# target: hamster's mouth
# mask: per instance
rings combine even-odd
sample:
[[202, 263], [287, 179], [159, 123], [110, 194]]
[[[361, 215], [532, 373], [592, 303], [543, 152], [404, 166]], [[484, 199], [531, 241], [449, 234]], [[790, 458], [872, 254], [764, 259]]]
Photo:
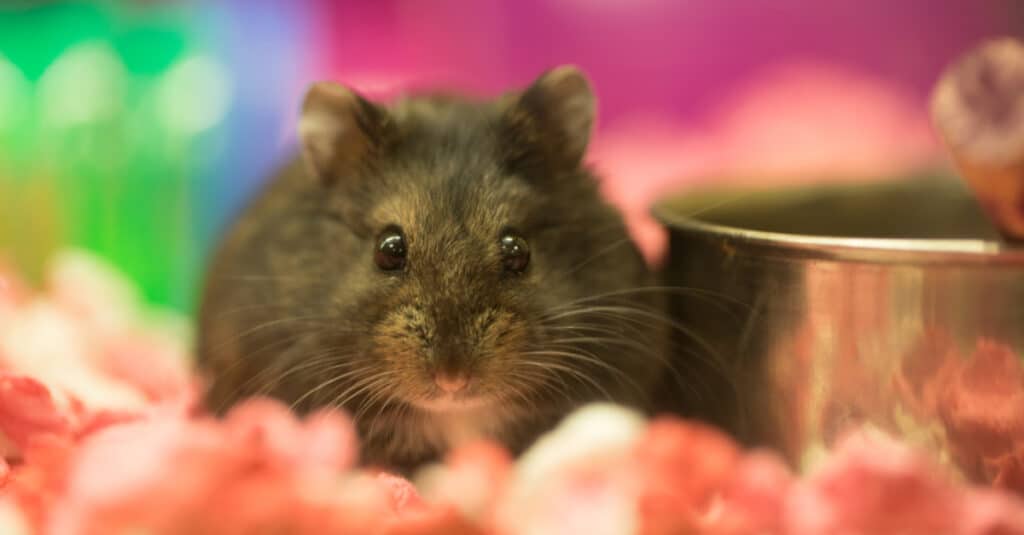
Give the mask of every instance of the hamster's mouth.
[[473, 396], [447, 394], [429, 398], [422, 398], [411, 401], [411, 404], [416, 407], [431, 412], [456, 412], [473, 410], [483, 408], [488, 406], [493, 402], [489, 397], [477, 395]]
[[495, 399], [479, 389], [479, 379], [471, 377], [468, 373], [451, 373], [442, 372], [433, 374], [428, 380], [433, 384], [421, 395], [413, 397], [407, 400], [413, 406], [425, 411], [437, 413], [454, 413], [479, 410], [492, 404]]

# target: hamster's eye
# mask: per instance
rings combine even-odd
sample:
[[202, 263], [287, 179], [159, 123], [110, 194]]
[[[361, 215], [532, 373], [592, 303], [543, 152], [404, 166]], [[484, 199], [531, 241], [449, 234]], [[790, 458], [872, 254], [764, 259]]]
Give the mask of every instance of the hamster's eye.
[[500, 244], [501, 249], [503, 266], [506, 271], [517, 274], [522, 273], [527, 268], [530, 258], [529, 248], [525, 240], [519, 236], [512, 233], [507, 233], [501, 237]]
[[404, 237], [399, 229], [393, 228], [389, 228], [382, 233], [379, 238], [374, 257], [375, 264], [382, 270], [387, 271], [396, 271], [404, 268], [406, 263], [406, 245]]

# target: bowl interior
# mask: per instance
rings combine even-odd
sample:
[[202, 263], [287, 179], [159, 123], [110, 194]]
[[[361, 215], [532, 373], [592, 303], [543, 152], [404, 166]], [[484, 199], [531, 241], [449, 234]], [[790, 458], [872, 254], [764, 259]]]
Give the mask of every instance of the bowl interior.
[[715, 187], [689, 190], [669, 197], [656, 205], [653, 213], [669, 227], [698, 222], [746, 230], [819, 237], [848, 238], [999, 241], [999, 235], [980, 208], [965, 185], [954, 177], [937, 174], [922, 174], [903, 178], [865, 183], [838, 183], [770, 188]]

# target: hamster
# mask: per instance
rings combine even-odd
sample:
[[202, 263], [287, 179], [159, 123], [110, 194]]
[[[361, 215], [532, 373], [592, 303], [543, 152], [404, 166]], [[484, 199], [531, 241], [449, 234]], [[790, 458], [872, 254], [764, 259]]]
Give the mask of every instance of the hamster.
[[199, 367], [208, 382], [207, 404], [221, 412], [242, 398], [261, 394], [277, 398], [301, 413], [325, 406], [342, 408], [354, 418], [362, 444], [362, 463], [403, 471], [437, 458], [464, 440], [493, 439], [517, 454], [574, 408], [591, 401], [610, 401], [642, 409], [650, 404], [654, 386], [665, 373], [663, 299], [657, 292], [643, 292], [657, 281], [628, 234], [620, 213], [600, 196], [597, 177], [583, 162], [595, 117], [595, 97], [586, 75], [571, 65], [548, 70], [526, 87], [487, 99], [443, 93], [417, 93], [389, 103], [372, 102], [351, 89], [328, 81], [313, 84], [304, 98], [298, 128], [300, 151], [244, 210], [228, 230], [209, 266], [199, 312], [198, 351]]

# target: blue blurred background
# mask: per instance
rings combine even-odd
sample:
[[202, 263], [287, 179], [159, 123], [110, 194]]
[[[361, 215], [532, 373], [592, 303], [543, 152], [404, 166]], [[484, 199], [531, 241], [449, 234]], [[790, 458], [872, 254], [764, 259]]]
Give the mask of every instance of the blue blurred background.
[[608, 194], [623, 206], [642, 240], [645, 206], [656, 193], [727, 169], [784, 171], [798, 166], [869, 173], [888, 168], [864, 165], [875, 160], [909, 166], [939, 164], [939, 153], [927, 127], [926, 102], [932, 82], [950, 59], [987, 36], [1019, 34], [1024, 30], [1024, 3], [1018, 1], [868, 0], [853, 2], [674, 0], [434, 0], [233, 0], [196, 2], [152, 1], [6, 1], [0, 5], [0, 254], [36, 278], [52, 251], [68, 245], [85, 247], [111, 260], [141, 286], [148, 301], [189, 312], [194, 304], [203, 264], [223, 225], [294, 146], [294, 114], [306, 84], [327, 77], [350, 84], [375, 97], [413, 86], [452, 85], [474, 92], [491, 93], [528, 82], [541, 71], [559, 63], [575, 63], [589, 72], [600, 98], [599, 125], [591, 155], [607, 172]]

